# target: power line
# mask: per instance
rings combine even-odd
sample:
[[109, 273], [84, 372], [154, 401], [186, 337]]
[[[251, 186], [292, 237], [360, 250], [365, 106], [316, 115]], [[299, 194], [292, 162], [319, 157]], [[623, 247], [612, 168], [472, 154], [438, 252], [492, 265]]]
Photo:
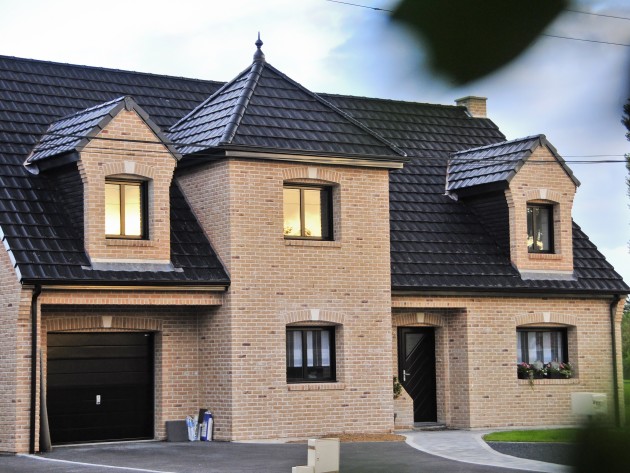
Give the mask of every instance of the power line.
[[[570, 37], [550, 34], [541, 33], [541, 36], [545, 36], [560, 39], [585, 42], [621, 46], [626, 47], [630, 47], [630, 44], [617, 43], [611, 42], [594, 40]], [[393, 13], [395, 11], [392, 10], [353, 3], [337, 0], [327, 0], [325, 1], [351, 6], [369, 9], [373, 10]], [[566, 9], [566, 11], [583, 14], [602, 17], [606, 17], [630, 21], [630, 18], [616, 16], [612, 15], [598, 14], [576, 10]]]
[[586, 12], [578, 10], [569, 9], [565, 9], [565, 11], [582, 14], [596, 16], [600, 17], [604, 17], [618, 19], [630, 21], [630, 18], [612, 15], [601, 14], [589, 12]]
[[[199, 142], [197, 143], [179, 143], [172, 141], [160, 141], [125, 138], [118, 138], [95, 136], [91, 136], [80, 134], [68, 134], [48, 132], [44, 135], [51, 136], [68, 137], [73, 138], [107, 142], [141, 144], [171, 146], [176, 149], [187, 147], [197, 148], [204, 150], [218, 145]], [[586, 164], [587, 163], [626, 163], [625, 158], [626, 154], [594, 154], [584, 155], [564, 154], [561, 155], [566, 162]], [[153, 154], [173, 154], [167, 150], [149, 150], [145, 148], [121, 148], [97, 146], [92, 146], [93, 149], [105, 151], [114, 151]], [[514, 159], [497, 159], [495, 156], [481, 159], [470, 159], [469, 162], [482, 162], [484, 161], [497, 163], [514, 162]], [[44, 143], [36, 151], [44, 151], [57, 148], [58, 143]], [[625, 159], [615, 160], [579, 159], [569, 160], [564, 158], [614, 158], [620, 157]], [[423, 159], [436, 160], [442, 160], [446, 158], [442, 157], [427, 156], [411, 156]], [[541, 160], [537, 162], [546, 163], [558, 162], [555, 160]], [[217, 156], [210, 153], [201, 153], [198, 155]], [[398, 143], [396, 146], [401, 147]]]
[[357, 7], [369, 9], [377, 11], [380, 11], [393, 13], [393, 10], [375, 7], [364, 5], [347, 2], [336, 0], [326, 0], [326, 1], [334, 3], [343, 4], [345, 5]]
[[611, 42], [594, 40], [577, 38], [550, 34], [545, 33], [541, 33], [541, 36], [545, 36], [555, 38], [569, 40], [585, 42], [603, 44], [613, 45], [626, 47], [630, 47], [630, 44], [616, 43]]

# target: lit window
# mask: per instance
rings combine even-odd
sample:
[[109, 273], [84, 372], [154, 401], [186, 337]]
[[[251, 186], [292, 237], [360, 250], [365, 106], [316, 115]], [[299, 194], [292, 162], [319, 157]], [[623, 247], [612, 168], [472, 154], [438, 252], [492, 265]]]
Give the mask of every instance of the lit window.
[[107, 237], [114, 238], [130, 238], [141, 239], [147, 237], [146, 226], [146, 183], [139, 181], [107, 181], [105, 185], [105, 232]]
[[325, 187], [300, 187], [286, 186], [283, 194], [284, 216], [284, 235], [288, 238], [308, 238], [326, 240], [332, 240], [331, 188]]
[[544, 364], [552, 362], [567, 362], [567, 333], [565, 329], [553, 329], [533, 328], [531, 329], [517, 329], [517, 363], [532, 363], [539, 362]]
[[287, 382], [312, 382], [335, 381], [334, 331], [334, 327], [289, 327], [287, 331], [286, 355], [287, 363]]
[[527, 239], [528, 251], [531, 253], [553, 253], [553, 206], [549, 205], [527, 205], [527, 221], [528, 241]]

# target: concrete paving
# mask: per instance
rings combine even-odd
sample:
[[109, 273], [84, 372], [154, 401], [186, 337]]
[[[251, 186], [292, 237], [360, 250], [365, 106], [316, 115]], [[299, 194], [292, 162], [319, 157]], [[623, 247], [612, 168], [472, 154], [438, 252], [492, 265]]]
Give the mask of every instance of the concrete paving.
[[444, 458], [473, 464], [499, 467], [520, 470], [550, 473], [567, 473], [571, 471], [571, 467], [538, 461], [514, 457], [497, 452], [487, 445], [482, 439], [483, 435], [494, 431], [484, 431], [445, 430], [443, 431], [413, 432], [405, 433], [409, 445], [421, 451]]
[[[237, 473], [290, 473], [291, 467], [306, 464], [307, 444], [199, 442], [171, 443], [165, 442], [133, 442], [129, 443], [66, 447], [56, 447], [52, 452], [41, 455], [0, 456], [0, 472], [5, 473], [29, 473], [40, 471], [55, 473]], [[542, 472], [562, 473], [570, 471], [568, 467], [521, 459], [501, 454], [491, 449], [480, 439], [484, 432], [454, 431], [406, 433], [407, 442], [343, 443], [341, 447], [341, 473], [517, 473], [524, 470]]]

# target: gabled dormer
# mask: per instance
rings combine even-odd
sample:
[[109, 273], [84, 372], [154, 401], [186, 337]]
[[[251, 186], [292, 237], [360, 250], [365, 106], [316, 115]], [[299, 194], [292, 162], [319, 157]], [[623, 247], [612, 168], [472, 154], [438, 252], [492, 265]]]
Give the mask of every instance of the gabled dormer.
[[[508, 244], [511, 261], [525, 279], [573, 279], [572, 205], [576, 189], [580, 184], [562, 158], [543, 135], [529, 137], [468, 150], [453, 154], [448, 167], [446, 190], [449, 194], [472, 204], [477, 209], [476, 213], [491, 232], [505, 230], [505, 235], [497, 234], [497, 241], [501, 242], [504, 235]], [[503, 214], [508, 221], [498, 222], [489, 216], [484, 216], [478, 201], [485, 200], [496, 214]]]
[[169, 194], [173, 172], [180, 155], [167, 143], [158, 127], [131, 97], [122, 97], [82, 111], [53, 122], [25, 161], [26, 168], [36, 174], [59, 168], [76, 166], [83, 185], [83, 228], [85, 249], [94, 268], [106, 268], [108, 263], [145, 263], [165, 265], [170, 263], [170, 207]]

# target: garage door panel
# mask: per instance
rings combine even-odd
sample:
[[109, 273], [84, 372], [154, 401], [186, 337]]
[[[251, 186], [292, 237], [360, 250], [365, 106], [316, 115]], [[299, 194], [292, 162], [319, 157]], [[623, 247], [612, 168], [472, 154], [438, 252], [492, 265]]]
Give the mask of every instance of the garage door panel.
[[47, 403], [52, 444], [147, 438], [153, 438], [153, 344], [151, 334], [133, 333], [128, 334], [114, 333], [93, 333], [89, 334], [48, 334], [48, 398]]
[[49, 389], [60, 387], [66, 387], [101, 386], [134, 385], [144, 385], [149, 382], [150, 378], [149, 373], [135, 372], [125, 372], [103, 371], [102, 372], [86, 373], [80, 373], [74, 374], [70, 373], [56, 374], [49, 378]]
[[110, 358], [106, 360], [80, 359], [82, 360], [70, 359], [60, 359], [48, 362], [48, 374], [83, 373], [97, 373], [120, 372], [147, 372], [151, 361], [145, 358], [117, 359]]
[[79, 347], [84, 346], [107, 345], [111, 346], [126, 345], [137, 345], [142, 338], [148, 341], [151, 337], [150, 334], [126, 332], [125, 333], [119, 332], [107, 334], [112, 336], [107, 338], [103, 338], [104, 333], [100, 332], [92, 333], [55, 333], [53, 338], [48, 340], [48, 348], [63, 346], [75, 346]]
[[146, 346], [142, 345], [138, 346], [121, 345], [121, 346], [104, 345], [100, 346], [61, 346], [49, 348], [50, 352], [49, 355], [56, 359], [109, 359], [113, 357], [118, 358], [129, 358], [144, 357], [146, 350]]

